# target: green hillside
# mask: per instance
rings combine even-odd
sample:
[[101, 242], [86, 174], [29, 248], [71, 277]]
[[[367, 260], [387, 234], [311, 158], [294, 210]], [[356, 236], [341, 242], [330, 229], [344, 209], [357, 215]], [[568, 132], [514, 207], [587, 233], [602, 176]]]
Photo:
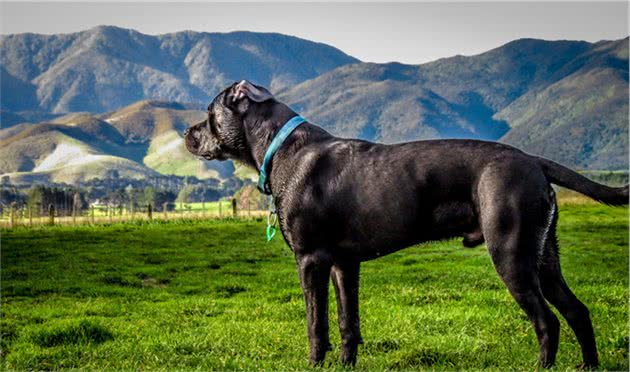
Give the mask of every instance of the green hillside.
[[0, 131], [0, 174], [8, 175], [13, 182], [63, 182], [70, 183], [97, 178], [104, 178], [115, 169], [121, 177], [141, 178], [157, 174], [174, 175], [193, 175], [201, 179], [209, 178], [224, 179], [232, 176], [234, 167], [230, 162], [207, 162], [195, 157], [186, 150], [182, 139], [183, 131], [189, 126], [203, 119], [206, 113], [181, 104], [151, 101], [141, 101], [123, 109], [104, 114], [74, 113], [57, 117], [49, 123], [30, 124], [24, 123]]
[[620, 42], [602, 44], [583, 58], [584, 66], [553, 84], [528, 92], [495, 115], [497, 119], [507, 121], [513, 127], [501, 140], [530, 152], [554, 159], [580, 169], [628, 169], [628, 45], [627, 39]]

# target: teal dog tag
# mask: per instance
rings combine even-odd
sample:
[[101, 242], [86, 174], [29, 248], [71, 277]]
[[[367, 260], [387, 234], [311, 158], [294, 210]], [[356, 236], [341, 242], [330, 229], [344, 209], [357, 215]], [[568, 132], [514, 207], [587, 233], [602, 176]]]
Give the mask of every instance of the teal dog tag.
[[267, 220], [267, 226], [266, 231], [267, 241], [270, 242], [276, 234], [277, 230], [276, 226], [277, 222], [277, 214], [275, 210], [275, 206], [273, 204], [273, 199], [270, 204], [271, 205]]

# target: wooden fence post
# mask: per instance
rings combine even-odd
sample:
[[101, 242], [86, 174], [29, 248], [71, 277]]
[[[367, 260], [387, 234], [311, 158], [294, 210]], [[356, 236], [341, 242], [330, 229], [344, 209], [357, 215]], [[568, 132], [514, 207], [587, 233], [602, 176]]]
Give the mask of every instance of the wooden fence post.
[[163, 209], [164, 219], [167, 220], [168, 218], [167, 210], [168, 202], [164, 202], [163, 205]]
[[29, 205], [28, 208], [29, 225], [30, 226], [32, 227], [33, 223], [33, 216], [32, 205]]
[[[247, 205], [248, 217], [251, 217], [251, 199], [249, 196], [247, 200]], [[251, 192], [250, 195], [251, 197]]]
[[237, 202], [236, 198], [232, 198], [232, 214], [235, 219], [237, 216]]
[[73, 225], [76, 225], [76, 219], [77, 207], [75, 203], [73, 203], [72, 208], [72, 219]]
[[147, 206], [147, 215], [149, 220], [152, 220], [152, 205], [149, 203]]
[[24, 204], [23, 203], [20, 209], [20, 214], [18, 223], [21, 223], [22, 225], [26, 225], [27, 211], [27, 206]]
[[54, 225], [55, 215], [55, 207], [53, 203], [49, 204], [48, 212], [49, 216], [49, 225]]
[[13, 228], [16, 226], [16, 203], [14, 202], [10, 204], [10, 227]]
[[218, 201], [218, 208], [219, 214], [219, 218], [222, 218], [222, 202], [220, 198]]
[[91, 208], [91, 222], [94, 226], [95, 222], [95, 210], [94, 205], [91, 205], [90, 210]]

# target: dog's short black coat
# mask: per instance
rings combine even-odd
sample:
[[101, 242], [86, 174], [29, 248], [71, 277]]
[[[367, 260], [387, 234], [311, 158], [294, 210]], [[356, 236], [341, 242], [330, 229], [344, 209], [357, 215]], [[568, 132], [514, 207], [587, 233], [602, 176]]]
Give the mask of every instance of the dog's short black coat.
[[[559, 322], [547, 304], [547, 300], [564, 316], [575, 333], [582, 349], [584, 367], [598, 366], [598, 356], [588, 309], [570, 290], [561, 274], [556, 233], [558, 211], [551, 183], [570, 188], [609, 205], [628, 204], [628, 187], [613, 188], [598, 184], [554, 162], [527, 154], [505, 144], [472, 140], [431, 140], [389, 145], [335, 137], [315, 125], [307, 123], [297, 128], [275, 154], [271, 164], [270, 183], [279, 217], [282, 234], [294, 252], [306, 304], [311, 362], [321, 364], [329, 347], [327, 304], [330, 277], [336, 290], [340, 332], [342, 337], [341, 361], [346, 364], [356, 363], [357, 347], [362, 341], [359, 324], [358, 286], [360, 262], [376, 258], [421, 242], [463, 236], [463, 246], [471, 247], [486, 242], [496, 270], [512, 295], [532, 322], [540, 345], [540, 364], [546, 368], [554, 364], [559, 341]], [[264, 88], [243, 81], [227, 88], [214, 99], [208, 108], [208, 119], [188, 129], [185, 135], [186, 146], [192, 153], [208, 159], [235, 159], [259, 171], [265, 151], [279, 128], [296, 113], [278, 101]]]

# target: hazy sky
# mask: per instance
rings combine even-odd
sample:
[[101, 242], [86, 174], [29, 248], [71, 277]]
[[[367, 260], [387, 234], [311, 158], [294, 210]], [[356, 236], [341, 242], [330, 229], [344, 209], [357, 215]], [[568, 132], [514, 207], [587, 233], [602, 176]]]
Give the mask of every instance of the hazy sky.
[[593, 2], [565, 2], [554, 3], [544, 2], [521, 2], [497, 3], [489, 2], [441, 3], [245, 3], [52, 3], [1, 3], [1, 26], [3, 34], [29, 32], [50, 34], [73, 32], [104, 24], [136, 29], [146, 34], [159, 34], [185, 30], [220, 32], [239, 30], [278, 32], [332, 45], [362, 60], [375, 62], [398, 61], [408, 63], [420, 63], [457, 54], [471, 55], [482, 52], [518, 38], [567, 39], [594, 41], [621, 38], [628, 36], [628, 4], [624, 1], [611, 3]]

